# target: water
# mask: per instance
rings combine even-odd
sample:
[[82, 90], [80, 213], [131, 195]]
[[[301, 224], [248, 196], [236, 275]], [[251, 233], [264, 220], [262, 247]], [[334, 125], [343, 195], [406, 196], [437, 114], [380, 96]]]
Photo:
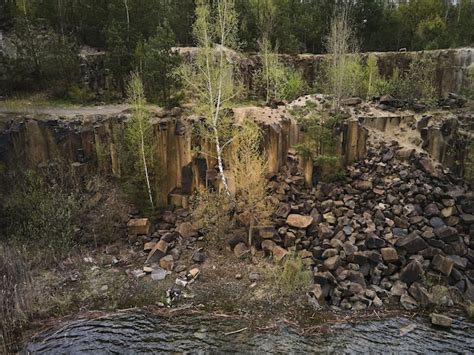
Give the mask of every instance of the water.
[[[415, 319], [397, 317], [376, 321], [366, 321], [354, 325], [344, 324], [328, 326], [328, 332], [304, 335], [282, 323], [271, 332], [251, 331], [248, 322], [242, 320], [216, 319], [197, 317], [177, 317], [168, 319], [142, 313], [127, 313], [94, 320], [76, 320], [57, 329], [49, 331], [36, 338], [27, 345], [23, 353], [70, 354], [122, 354], [176, 352], [186, 352], [201, 353], [208, 352], [249, 353], [334, 353], [444, 353], [474, 353], [474, 325], [460, 316], [454, 318], [453, 328], [446, 330], [434, 328], [421, 318]], [[225, 334], [248, 327], [247, 330], [233, 334]]]

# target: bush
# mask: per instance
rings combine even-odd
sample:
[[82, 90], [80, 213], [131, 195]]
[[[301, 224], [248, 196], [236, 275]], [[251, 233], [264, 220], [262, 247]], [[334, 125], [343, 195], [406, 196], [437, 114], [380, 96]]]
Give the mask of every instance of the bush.
[[302, 258], [295, 254], [288, 256], [269, 271], [269, 277], [278, 292], [283, 295], [290, 295], [309, 286], [311, 283], [311, 273], [304, 264]]
[[286, 68], [284, 72], [285, 76], [284, 80], [282, 84], [282, 88], [280, 90], [282, 98], [288, 101], [291, 101], [303, 95], [306, 88], [306, 84], [300, 71], [296, 70], [297, 69]]
[[196, 193], [191, 202], [191, 213], [194, 224], [199, 228], [201, 232], [205, 237], [205, 241], [211, 245], [222, 247], [222, 242], [229, 227], [231, 222], [230, 211], [231, 204], [229, 199], [225, 193], [221, 194], [217, 192], [205, 190]]
[[337, 116], [330, 116], [326, 111], [316, 111], [310, 104], [294, 113], [297, 120], [304, 135], [302, 143], [296, 145], [295, 148], [300, 155], [312, 159], [315, 166], [319, 168], [320, 177], [324, 179], [331, 179], [340, 173], [340, 157], [337, 150], [337, 137], [336, 130], [339, 120]]
[[390, 86], [392, 87], [392, 94], [396, 97], [410, 104], [412, 104], [417, 101], [421, 101], [426, 104], [431, 105], [435, 104], [437, 96], [435, 81], [436, 77], [436, 67], [433, 60], [425, 57], [421, 58], [415, 58], [410, 64], [407, 71], [400, 73], [397, 69], [392, 75]]
[[[36, 170], [26, 170], [26, 172], [11, 172], [3, 176], [0, 194], [0, 224], [2, 240], [6, 245], [21, 246], [31, 250], [40, 251], [41, 260], [31, 260], [41, 264], [45, 262], [57, 261], [69, 252], [72, 246], [78, 243], [92, 243], [99, 245], [118, 239], [123, 234], [128, 208], [122, 201], [120, 194], [112, 183], [98, 176], [79, 179], [67, 165], [59, 164]], [[32, 258], [36, 257], [37, 253], [31, 253]]]
[[68, 96], [71, 101], [75, 103], [84, 104], [88, 103], [94, 99], [94, 93], [85, 85], [76, 84], [71, 86], [68, 92]]
[[367, 58], [367, 62], [365, 68], [364, 88], [366, 93], [366, 99], [368, 100], [373, 97], [377, 97], [392, 92], [391, 87], [389, 81], [386, 80], [380, 75], [377, 63], [377, 57], [373, 54], [369, 54]]
[[270, 41], [264, 39], [259, 42], [260, 50], [259, 54], [262, 64], [262, 68], [254, 73], [254, 89], [257, 96], [264, 96], [268, 104], [272, 99], [279, 100], [286, 100], [291, 101], [303, 94], [306, 87], [306, 84], [302, 76], [301, 72], [284, 64], [279, 60], [277, 50], [272, 48]]
[[42, 249], [51, 251], [52, 253], [66, 251], [72, 246], [75, 228], [74, 218], [78, 213], [80, 205], [80, 197], [72, 184], [72, 177], [69, 172], [58, 166], [36, 171], [28, 170], [24, 173], [16, 173], [10, 177], [10, 191], [6, 196], [3, 206], [5, 217], [8, 221], [6, 230], [7, 242], [12, 242], [17, 244], [34, 245]]

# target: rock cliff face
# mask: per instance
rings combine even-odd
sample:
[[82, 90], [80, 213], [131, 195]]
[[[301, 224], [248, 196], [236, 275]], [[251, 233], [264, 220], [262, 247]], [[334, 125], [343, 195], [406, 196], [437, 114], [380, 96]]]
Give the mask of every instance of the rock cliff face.
[[[438, 92], [440, 96], [445, 97], [451, 92], [461, 93], [468, 88], [469, 82], [469, 68], [474, 66], [474, 48], [462, 48], [458, 49], [450, 49], [426, 51], [400, 52], [373, 52], [376, 57], [380, 73], [384, 76], [390, 77], [396, 67], [400, 70], [407, 69], [411, 61], [416, 58], [429, 58], [433, 60], [436, 66], [436, 71], [437, 75], [436, 80]], [[321, 64], [326, 55], [317, 55], [301, 54], [303, 55], [291, 56], [286, 55], [282, 56], [283, 60], [288, 63], [293, 65], [302, 71], [307, 82], [312, 84], [317, 79], [321, 69]], [[362, 60], [365, 60], [370, 53], [365, 53]]]
[[[373, 52], [377, 57], [380, 74], [390, 76], [395, 68], [402, 70], [407, 67], [414, 58], [432, 58], [436, 64], [438, 95], [445, 97], [451, 92], [462, 93], [469, 85], [469, 73], [474, 66], [474, 48], [461, 48], [457, 49], [449, 49], [425, 51], [401, 52]], [[106, 88], [107, 78], [104, 63], [104, 53], [85, 52], [80, 54], [82, 64], [81, 69], [84, 82], [88, 83], [91, 90], [100, 94]], [[282, 61], [299, 69], [308, 84], [313, 85], [321, 71], [321, 64], [326, 55], [301, 54], [299, 55], [280, 55]], [[225, 49], [227, 59], [237, 67], [247, 88], [251, 89], [253, 85], [253, 73], [259, 68], [259, 61], [256, 55], [247, 56]], [[195, 47], [178, 47], [174, 49], [182, 55], [185, 60], [191, 60], [197, 51]], [[370, 53], [364, 53], [363, 59], [367, 58]]]
[[[448, 49], [424, 51], [400, 52], [372, 52], [376, 56], [380, 73], [384, 76], [390, 77], [396, 67], [401, 71], [407, 68], [413, 59], [418, 58], [428, 58], [434, 60], [437, 75], [436, 79], [438, 94], [443, 97], [447, 97], [450, 92], [461, 93], [468, 88], [470, 81], [469, 72], [474, 66], [474, 48], [461, 48], [457, 49]], [[321, 73], [322, 63], [327, 55], [301, 54], [299, 55], [279, 55], [282, 61], [300, 70], [303, 74], [304, 78], [308, 84], [313, 85], [318, 79]], [[226, 55], [229, 62], [234, 63], [238, 69], [242, 77], [247, 88], [251, 90], [253, 83], [253, 74], [260, 66], [258, 56], [254, 55], [246, 56], [232, 51], [226, 50]], [[182, 56], [187, 60], [191, 60], [196, 52], [196, 48], [190, 47], [184, 48], [177, 48]], [[364, 53], [361, 58], [365, 61], [370, 53]]]
[[[0, 161], [8, 167], [22, 165], [30, 168], [34, 168], [55, 160], [67, 160], [80, 174], [95, 173], [109, 174], [119, 178], [122, 164], [120, 149], [124, 129], [130, 114], [125, 111], [119, 114], [78, 116], [62, 118], [51, 115], [32, 116], [16, 114], [6, 114], [0, 117]], [[196, 188], [212, 184], [219, 188], [215, 160], [208, 155], [196, 153], [193, 146], [209, 147], [209, 143], [193, 133], [194, 118], [182, 112], [173, 111], [155, 112], [152, 116], [156, 152], [163, 177], [160, 181], [156, 198], [163, 205], [186, 206], [189, 195]], [[300, 141], [299, 129], [296, 123], [284, 108], [271, 109], [254, 108], [258, 110], [267, 110], [270, 118], [257, 115], [256, 119], [264, 131], [264, 147], [269, 159], [268, 171], [270, 176], [276, 173], [286, 164], [289, 150]], [[339, 132], [339, 150], [345, 163], [349, 163], [365, 155], [366, 130], [355, 119], [343, 123]], [[302, 161], [308, 171], [306, 180], [309, 186], [313, 180], [312, 165]], [[235, 111], [236, 120], [242, 112]]]

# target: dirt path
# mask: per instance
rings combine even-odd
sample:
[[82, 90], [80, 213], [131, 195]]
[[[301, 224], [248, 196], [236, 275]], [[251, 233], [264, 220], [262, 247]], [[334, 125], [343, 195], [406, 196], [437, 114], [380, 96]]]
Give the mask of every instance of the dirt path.
[[124, 104], [104, 105], [100, 106], [78, 107], [63, 108], [53, 107], [25, 107], [25, 109], [20, 109], [20, 110], [8, 108], [3, 106], [0, 101], [0, 114], [6, 114], [10, 113], [19, 114], [23, 113], [28, 114], [48, 114], [62, 116], [90, 115], [101, 114], [116, 114], [121, 112], [125, 110], [130, 107], [128, 104]]

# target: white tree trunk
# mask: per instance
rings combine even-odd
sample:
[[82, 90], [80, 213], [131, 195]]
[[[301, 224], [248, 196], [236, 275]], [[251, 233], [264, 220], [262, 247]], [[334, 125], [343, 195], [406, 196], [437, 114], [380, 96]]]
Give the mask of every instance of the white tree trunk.
[[142, 125], [140, 122], [140, 126], [141, 146], [141, 151], [144, 168], [144, 169], [146, 180], [148, 191], [149, 198], [152, 209], [154, 209], [154, 203], [153, 198], [150, 181], [148, 171], [145, 152], [145, 145]]

